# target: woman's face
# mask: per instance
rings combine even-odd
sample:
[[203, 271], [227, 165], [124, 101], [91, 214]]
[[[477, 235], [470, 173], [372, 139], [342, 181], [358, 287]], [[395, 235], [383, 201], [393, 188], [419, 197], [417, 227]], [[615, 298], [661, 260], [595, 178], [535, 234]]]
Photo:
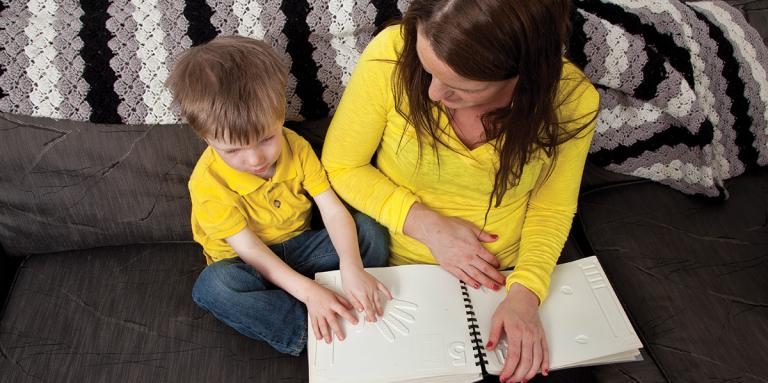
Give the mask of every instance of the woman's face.
[[428, 95], [433, 101], [440, 102], [448, 108], [453, 109], [458, 109], [482, 107], [496, 108], [509, 103], [518, 77], [500, 81], [478, 81], [465, 78], [457, 74], [445, 63], [437, 57], [428, 39], [418, 29], [416, 47], [417, 54], [424, 70], [432, 75]]

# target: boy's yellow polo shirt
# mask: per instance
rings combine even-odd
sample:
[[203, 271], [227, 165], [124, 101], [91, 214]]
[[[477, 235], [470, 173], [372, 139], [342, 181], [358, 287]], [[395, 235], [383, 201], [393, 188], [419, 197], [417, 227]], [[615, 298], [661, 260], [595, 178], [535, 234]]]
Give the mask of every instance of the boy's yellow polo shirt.
[[237, 255], [224, 239], [241, 231], [246, 227], [257, 235], [265, 244], [270, 245], [286, 241], [309, 228], [311, 205], [310, 196], [314, 197], [330, 188], [326, 173], [308, 142], [291, 130], [283, 128], [282, 151], [277, 162], [274, 177], [267, 179], [235, 170], [228, 166], [210, 146], [205, 150], [196, 164], [188, 184], [192, 203], [191, 221], [194, 240], [202, 245], [208, 264]]

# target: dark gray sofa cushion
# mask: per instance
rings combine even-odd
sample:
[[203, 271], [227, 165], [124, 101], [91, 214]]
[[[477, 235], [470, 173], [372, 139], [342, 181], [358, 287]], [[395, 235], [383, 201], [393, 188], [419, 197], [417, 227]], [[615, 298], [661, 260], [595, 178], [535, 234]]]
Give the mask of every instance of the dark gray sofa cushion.
[[116, 247], [29, 257], [22, 266], [0, 326], [0, 343], [4, 354], [0, 361], [0, 382], [13, 382], [302, 382], [307, 380], [306, 357], [294, 358], [277, 353], [265, 343], [254, 341], [235, 332], [195, 305], [190, 296], [192, 286], [204, 263], [200, 248], [192, 243], [159, 245]]
[[148, 125], [134, 126], [93, 124], [0, 114], [0, 203], [0, 242], [9, 254], [40, 253], [116, 245], [157, 242], [192, 241], [189, 219], [190, 207], [186, 182], [205, 144], [183, 125]]
[[613, 284], [636, 324], [636, 328], [661, 369], [672, 381], [691, 382], [717, 381], [762, 382], [768, 380], [768, 278], [768, 169], [761, 169], [733, 179], [726, 185], [731, 193], [730, 199], [722, 203], [687, 196], [663, 186], [647, 182], [624, 187], [609, 187], [582, 194], [580, 209], [586, 234]]

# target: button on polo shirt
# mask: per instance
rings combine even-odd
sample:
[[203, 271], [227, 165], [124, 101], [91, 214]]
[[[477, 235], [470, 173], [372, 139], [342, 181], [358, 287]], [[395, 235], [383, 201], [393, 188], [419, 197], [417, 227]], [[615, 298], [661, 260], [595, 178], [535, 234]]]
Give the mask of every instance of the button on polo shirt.
[[267, 245], [284, 242], [309, 228], [311, 205], [310, 196], [314, 197], [330, 188], [324, 169], [306, 140], [287, 128], [283, 128], [282, 151], [277, 162], [274, 176], [267, 179], [233, 169], [227, 165], [211, 147], [207, 148], [200, 157], [189, 181], [189, 186], [192, 203], [192, 228], [194, 239], [202, 245], [208, 263], [238, 256], [224, 239], [246, 228], [252, 231]]

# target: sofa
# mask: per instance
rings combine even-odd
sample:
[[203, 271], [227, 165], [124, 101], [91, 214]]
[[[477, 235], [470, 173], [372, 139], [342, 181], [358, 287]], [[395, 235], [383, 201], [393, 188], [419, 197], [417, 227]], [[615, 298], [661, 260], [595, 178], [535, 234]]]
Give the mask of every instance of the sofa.
[[[192, 285], [205, 264], [200, 247], [191, 240], [187, 179], [204, 145], [184, 124], [111, 122], [91, 116], [91, 121], [34, 116], [4, 111], [0, 114], [0, 272], [4, 302], [0, 326], [0, 382], [307, 382], [307, 356], [293, 357], [277, 353], [266, 344], [243, 337], [194, 304], [190, 295]], [[558, 371], [535, 381], [626, 382], [768, 382], [768, 182], [768, 169], [756, 167], [724, 182], [727, 198], [691, 195], [650, 180], [607, 170], [591, 157], [584, 174], [578, 212], [560, 262], [597, 255], [643, 343], [643, 361]], [[323, 71], [296, 58], [307, 47], [294, 44], [310, 32], [295, 25], [295, 17], [311, 17], [309, 3], [284, 2], [284, 33], [298, 38], [282, 45], [293, 57], [294, 92], [303, 102], [288, 105], [304, 118], [286, 124], [309, 140], [319, 153], [331, 111], [310, 100], [325, 99], [329, 105], [337, 94], [306, 86], [303, 74]], [[768, 1], [730, 1], [768, 38]], [[373, 1], [368, 9], [371, 25], [382, 25], [395, 2]], [[209, 10], [194, 1], [179, 11], [191, 24]], [[202, 27], [191, 39], [196, 43], [211, 37], [211, 31]]]

